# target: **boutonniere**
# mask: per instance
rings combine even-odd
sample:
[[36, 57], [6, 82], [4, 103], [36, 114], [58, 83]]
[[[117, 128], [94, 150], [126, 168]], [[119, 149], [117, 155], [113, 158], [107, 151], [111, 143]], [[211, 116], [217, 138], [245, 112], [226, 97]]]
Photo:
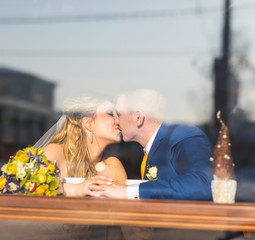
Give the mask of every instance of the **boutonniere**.
[[149, 166], [148, 165], [147, 170], [146, 176], [149, 181], [157, 180], [158, 170], [157, 166]]

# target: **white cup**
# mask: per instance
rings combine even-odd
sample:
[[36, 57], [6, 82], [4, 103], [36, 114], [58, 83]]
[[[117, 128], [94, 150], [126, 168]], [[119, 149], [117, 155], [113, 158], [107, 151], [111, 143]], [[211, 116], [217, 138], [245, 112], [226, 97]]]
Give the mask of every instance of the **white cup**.
[[234, 203], [235, 201], [236, 192], [237, 188], [237, 181], [235, 180], [213, 180], [211, 183], [212, 194], [213, 196], [213, 201], [217, 203]]
[[125, 182], [126, 185], [138, 184], [143, 183], [148, 181], [149, 180], [145, 180], [133, 179], [129, 179], [125, 180]]
[[83, 182], [87, 179], [86, 178], [82, 178], [70, 177], [65, 177], [67, 178], [63, 178], [63, 183], [69, 183], [78, 184]]

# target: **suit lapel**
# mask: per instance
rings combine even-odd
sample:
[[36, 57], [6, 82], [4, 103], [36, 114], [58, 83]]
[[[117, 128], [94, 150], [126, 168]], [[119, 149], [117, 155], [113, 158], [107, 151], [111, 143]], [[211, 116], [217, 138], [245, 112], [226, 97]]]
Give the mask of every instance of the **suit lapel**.
[[163, 122], [162, 125], [161, 125], [155, 138], [149, 153], [148, 156], [145, 169], [144, 178], [145, 180], [146, 178], [146, 174], [148, 165], [151, 165], [153, 157], [153, 156], [155, 153], [159, 145], [165, 136], [168, 130], [168, 128]]

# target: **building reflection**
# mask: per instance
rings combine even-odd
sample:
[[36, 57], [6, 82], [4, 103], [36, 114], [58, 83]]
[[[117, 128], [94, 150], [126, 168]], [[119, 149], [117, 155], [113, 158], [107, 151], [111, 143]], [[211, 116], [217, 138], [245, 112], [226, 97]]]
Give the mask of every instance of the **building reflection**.
[[6, 68], [0, 68], [0, 159], [3, 161], [8, 160], [9, 156], [14, 154], [17, 150], [26, 146], [34, 144], [52, 124], [54, 121], [53, 103], [54, 97], [54, 91], [56, 84], [41, 78], [25, 73]]

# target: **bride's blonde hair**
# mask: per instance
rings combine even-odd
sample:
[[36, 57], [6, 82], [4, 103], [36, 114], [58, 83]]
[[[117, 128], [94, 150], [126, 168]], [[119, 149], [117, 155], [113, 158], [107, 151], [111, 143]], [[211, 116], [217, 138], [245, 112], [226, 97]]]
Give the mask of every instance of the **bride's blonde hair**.
[[50, 142], [53, 143], [63, 144], [63, 149], [67, 167], [68, 177], [84, 177], [88, 178], [92, 176], [95, 172], [94, 166], [91, 162], [87, 146], [87, 139], [89, 139], [84, 128], [82, 124], [82, 120], [85, 116], [94, 119], [96, 115], [96, 111], [99, 105], [100, 105], [105, 101], [98, 99], [93, 99], [89, 97], [83, 98], [74, 98], [67, 100], [64, 104], [63, 112], [66, 116], [65, 122], [59, 132], [57, 132]]

